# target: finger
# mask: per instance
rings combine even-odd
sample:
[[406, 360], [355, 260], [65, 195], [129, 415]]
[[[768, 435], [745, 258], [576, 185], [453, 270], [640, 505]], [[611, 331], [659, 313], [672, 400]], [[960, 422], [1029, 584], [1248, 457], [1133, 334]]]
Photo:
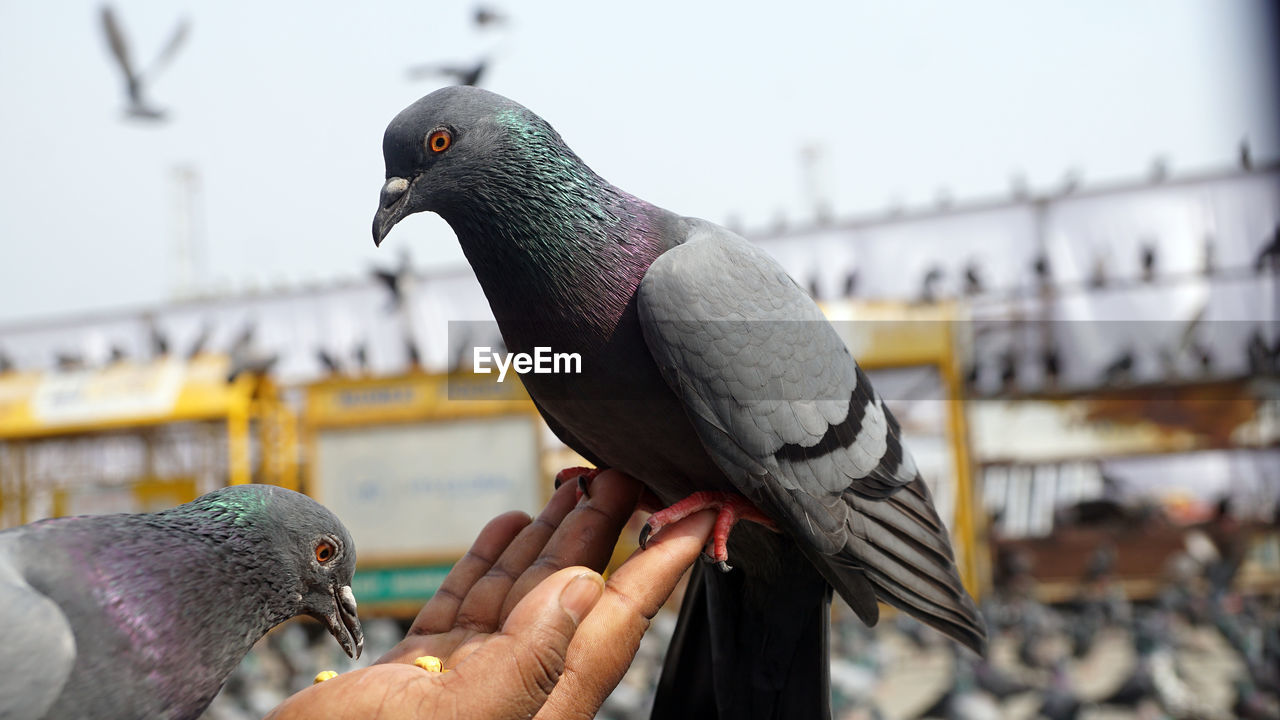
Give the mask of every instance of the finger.
[[501, 624], [501, 611], [513, 584], [539, 555], [560, 524], [573, 508], [576, 501], [576, 489], [566, 484], [557, 489], [537, 519], [526, 525], [506, 547], [498, 558], [474, 584], [458, 608], [453, 624], [476, 632], [487, 633], [496, 631]]
[[711, 533], [716, 515], [710, 511], [702, 511], [667, 527], [659, 540], [634, 554], [610, 576], [603, 598], [580, 626], [567, 655], [565, 670], [553, 694], [536, 717], [543, 720], [593, 717], [628, 669], [651, 620], [672, 592], [687, 569], [697, 560]]
[[620, 533], [633, 513], [643, 487], [639, 482], [617, 470], [606, 470], [592, 481], [590, 496], [577, 504], [560, 525], [535, 561], [527, 566], [511, 588], [502, 609], [501, 617], [505, 618], [525, 594], [530, 591], [549, 576], [565, 567], [580, 565], [602, 572], [610, 558]]
[[556, 573], [531, 591], [514, 609], [500, 631], [481, 645], [470, 655], [456, 665], [446, 677], [450, 692], [461, 698], [483, 698], [482, 712], [467, 712], [466, 717], [531, 717], [543, 706], [562, 675], [569, 646], [582, 621], [591, 611], [603, 594], [604, 582], [600, 575], [583, 567], [571, 567]]
[[494, 518], [482, 530], [469, 550], [452, 568], [439, 588], [418, 613], [409, 631], [410, 635], [443, 633], [453, 627], [459, 606], [475, 584], [492, 566], [523, 529], [533, 521], [527, 514], [520, 512], [509, 512]]

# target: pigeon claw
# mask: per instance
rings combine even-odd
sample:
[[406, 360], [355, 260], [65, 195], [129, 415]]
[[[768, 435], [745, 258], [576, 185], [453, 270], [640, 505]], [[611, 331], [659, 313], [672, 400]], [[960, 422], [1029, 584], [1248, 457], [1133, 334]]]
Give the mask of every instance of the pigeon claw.
[[712, 535], [708, 542], [705, 554], [708, 560], [716, 564], [723, 573], [733, 569], [728, 563], [727, 541], [732, 528], [741, 520], [749, 520], [777, 532], [777, 525], [742, 495], [732, 492], [700, 491], [666, 508], [653, 513], [640, 531], [639, 546], [645, 548], [650, 537], [666, 526], [702, 510], [714, 509], [717, 515]]
[[571, 479], [576, 479], [577, 487], [577, 495], [576, 500], [580, 501], [585, 497], [589, 499], [589, 483], [603, 471], [598, 468], [591, 468], [579, 466], [562, 469], [556, 475], [554, 485], [557, 489], [565, 482]]

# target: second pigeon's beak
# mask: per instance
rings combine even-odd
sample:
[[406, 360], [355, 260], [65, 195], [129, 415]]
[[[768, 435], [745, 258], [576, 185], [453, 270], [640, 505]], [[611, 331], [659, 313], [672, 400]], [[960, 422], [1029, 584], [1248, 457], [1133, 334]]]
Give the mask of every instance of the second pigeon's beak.
[[412, 182], [406, 178], [392, 177], [387, 179], [380, 193], [379, 209], [375, 215], [373, 226], [373, 237], [375, 246], [379, 246], [382, 241], [396, 223], [412, 212], [409, 208], [409, 200]]
[[357, 613], [356, 601], [350, 586], [345, 585], [335, 589], [333, 598], [334, 602], [333, 608], [318, 618], [335, 638], [349, 657], [358, 659], [363, 649], [364, 637]]

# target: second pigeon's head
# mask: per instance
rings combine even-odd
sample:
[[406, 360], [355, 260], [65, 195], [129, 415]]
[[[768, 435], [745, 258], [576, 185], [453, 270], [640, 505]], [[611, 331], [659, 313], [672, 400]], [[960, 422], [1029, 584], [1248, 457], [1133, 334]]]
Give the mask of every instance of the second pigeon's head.
[[323, 623], [349, 656], [358, 658], [363, 648], [363, 635], [351, 586], [356, 564], [356, 550], [350, 534], [335, 514], [306, 495], [273, 485], [235, 485], [212, 492], [169, 512], [208, 518], [211, 531], [227, 534], [244, 556], [240, 561], [270, 575], [269, 584], [278, 591], [269, 601], [277, 606], [270, 609], [282, 620], [305, 614]]
[[498, 212], [513, 201], [529, 200], [521, 189], [529, 185], [540, 185], [544, 193], [597, 179], [568, 148], [555, 130], [529, 109], [498, 94], [471, 86], [446, 87], [427, 95], [400, 112], [387, 127], [383, 141], [386, 176], [373, 226], [374, 243], [379, 245], [396, 223], [411, 214], [429, 210], [440, 214], [452, 224], [456, 216], [470, 212]]

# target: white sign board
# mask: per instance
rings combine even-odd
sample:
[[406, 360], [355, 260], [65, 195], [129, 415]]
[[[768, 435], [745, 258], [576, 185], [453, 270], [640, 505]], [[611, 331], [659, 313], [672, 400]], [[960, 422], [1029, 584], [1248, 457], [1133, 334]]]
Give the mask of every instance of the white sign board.
[[361, 560], [389, 560], [397, 557], [462, 555], [488, 520], [506, 511], [521, 510], [535, 515], [541, 506], [537, 423], [534, 417], [522, 415], [323, 431], [318, 435], [314, 495], [341, 518], [353, 537]]

